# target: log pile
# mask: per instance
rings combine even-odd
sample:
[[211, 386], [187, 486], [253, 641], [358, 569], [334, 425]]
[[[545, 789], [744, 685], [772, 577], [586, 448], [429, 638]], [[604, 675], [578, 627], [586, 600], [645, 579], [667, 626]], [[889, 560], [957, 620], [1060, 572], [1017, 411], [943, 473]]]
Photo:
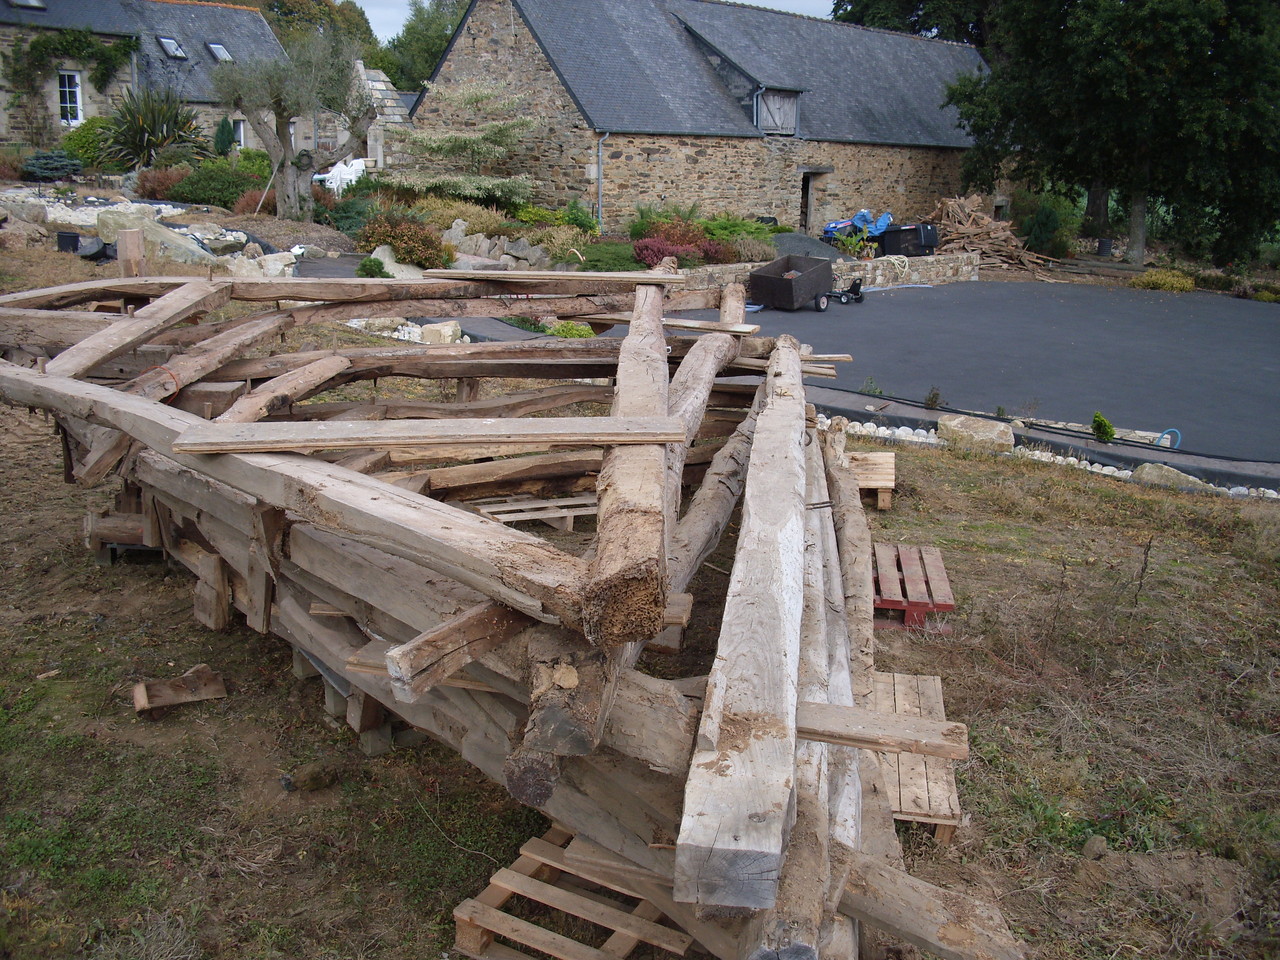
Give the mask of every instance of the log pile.
[[[818, 434], [802, 376], [829, 369], [792, 337], [758, 338], [744, 321], [742, 289], [682, 294], [680, 276], [662, 269], [636, 274], [444, 274], [419, 281], [127, 278], [0, 296], [0, 394], [9, 403], [52, 411], [62, 436], [68, 477], [90, 485], [117, 476], [116, 512], [94, 526], [163, 550], [192, 571], [196, 617], [217, 629], [237, 614], [295, 647], [295, 669], [323, 675], [328, 706], [376, 750], [394, 719], [434, 736], [576, 838], [566, 852], [585, 876], [619, 877], [720, 960], [770, 956], [856, 958], [860, 929], [880, 928], [945, 957], [1021, 957], [998, 911], [904, 873], [875, 751], [965, 756], [962, 725], [896, 717], [872, 711], [871, 542], [840, 429]], [[533, 297], [539, 313], [627, 322], [626, 337], [593, 340], [347, 348], [264, 355], [262, 346], [297, 324], [373, 316], [498, 316], [528, 312]], [[692, 578], [723, 537], [740, 502], [741, 522], [716, 655], [708, 674], [663, 681], [635, 668], [645, 645], [688, 618]], [[595, 493], [595, 538], [580, 556], [468, 506], [500, 497], [582, 498]], [[458, 402], [333, 400], [320, 396], [338, 385], [390, 376], [430, 379], [539, 378], [550, 385], [481, 400], [460, 388]], [[667, 335], [665, 312], [679, 306], [719, 306], [720, 322], [699, 324], [693, 337]], [[493, 935], [461, 918], [459, 949], [482, 955]], [[585, 399], [611, 404], [605, 417], [546, 416]], [[216, 322], [206, 316], [229, 302], [267, 304], [260, 312]], [[117, 318], [78, 308], [106, 300], [120, 304]]]
[[944, 198], [925, 221], [937, 225], [939, 234], [939, 253], [976, 253], [981, 257], [979, 267], [1009, 269], [1025, 269], [1037, 274], [1043, 268], [1056, 261], [1026, 249], [1022, 240], [1014, 234], [1008, 222], [993, 219], [980, 211], [981, 197], [976, 195], [966, 198]]

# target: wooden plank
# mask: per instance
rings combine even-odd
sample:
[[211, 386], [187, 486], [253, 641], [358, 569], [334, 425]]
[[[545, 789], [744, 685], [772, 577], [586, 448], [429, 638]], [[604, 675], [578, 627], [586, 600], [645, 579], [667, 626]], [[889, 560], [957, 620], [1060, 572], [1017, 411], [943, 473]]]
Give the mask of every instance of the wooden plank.
[[218, 308], [230, 300], [232, 290], [229, 281], [190, 281], [178, 289], [166, 294], [135, 313], [132, 317], [121, 319], [106, 329], [83, 340], [66, 350], [47, 365], [46, 372], [52, 375], [71, 377], [82, 376], [98, 364], [119, 355], [144, 342], [152, 336], [193, 316]]
[[[578, 271], [571, 272], [535, 270], [521, 271], [502, 271], [500, 278], [503, 283], [516, 283], [538, 281], [555, 281], [559, 283], [574, 281], [581, 283], [610, 282], [622, 282], [635, 285], [652, 284], [654, 273], [647, 271], [617, 272], [600, 272]], [[424, 271], [424, 278], [483, 281], [495, 279], [491, 271], [476, 271], [435, 269]], [[663, 281], [666, 285], [678, 287], [688, 282], [685, 276], [673, 273], [671, 281]]]
[[[462, 902], [453, 912], [455, 920], [466, 922], [512, 940], [561, 960], [610, 960], [609, 956], [601, 951], [547, 930], [527, 921], [519, 919], [470, 899]], [[458, 949], [468, 952], [461, 945]]]
[[899, 543], [896, 549], [901, 570], [902, 582], [908, 607], [919, 606], [927, 608], [931, 607], [931, 599], [920, 556], [919, 547]]
[[545, 418], [506, 420], [478, 420], [388, 421], [373, 423], [354, 423], [342, 421], [304, 422], [268, 422], [249, 425], [203, 422], [190, 426], [171, 446], [175, 453], [236, 453], [273, 452], [370, 447], [409, 449], [433, 447], [465, 447], [475, 442], [497, 447], [509, 445], [654, 445], [684, 438], [680, 423], [669, 417], [590, 417], [586, 418]]
[[[900, 798], [900, 812], [907, 814], [929, 814], [930, 810], [925, 759], [919, 755], [909, 754], [899, 754]], [[921, 714], [918, 679], [915, 675], [893, 674], [895, 713], [918, 718]]]
[[780, 336], [767, 382], [771, 391], [757, 422], [743, 504], [743, 517], [715, 660], [708, 682], [696, 747], [686, 784], [684, 809], [676, 847], [675, 898], [690, 903], [763, 909], [775, 904], [789, 818], [795, 755], [796, 680], [803, 601], [804, 531], [804, 406], [797, 341]]
[[549, 884], [503, 868], [492, 875], [490, 882], [513, 893], [521, 895], [558, 910], [612, 930], [626, 932], [645, 942], [677, 954], [683, 954], [692, 943], [692, 937], [684, 933], [634, 916], [628, 912], [587, 899]]
[[[764, 372], [767, 367], [767, 361], [762, 358], [740, 356], [730, 364], [730, 371], [743, 370], [754, 372]], [[821, 364], [803, 363], [801, 367], [802, 376], [832, 379], [837, 378], [837, 370], [832, 366]]]
[[296, 419], [328, 419], [334, 416], [372, 408], [376, 415], [361, 415], [359, 419], [425, 419], [448, 418], [511, 417], [524, 416], [583, 402], [607, 403], [612, 397], [612, 387], [590, 384], [564, 384], [464, 402], [447, 402], [408, 400], [386, 400], [371, 404], [354, 402], [310, 402], [298, 405], [290, 414]]
[[899, 573], [897, 544], [877, 543], [873, 544], [878, 595], [876, 599], [876, 606], [892, 606], [903, 609], [906, 605], [906, 599], [903, 595], [902, 586]]
[[[527, 315], [531, 308], [531, 299], [515, 296], [505, 297], [477, 297], [473, 299], [433, 298], [406, 300], [402, 299], [374, 302], [329, 302], [314, 306], [298, 307], [291, 311], [297, 323], [342, 322], [355, 318], [390, 318], [406, 317], [440, 319], [474, 317], [506, 317]], [[583, 295], [540, 298], [536, 299], [536, 309], [558, 317], [572, 318], [604, 311], [623, 310], [631, 307], [634, 297], [631, 293], [613, 294], [584, 293]]]
[[[640, 938], [619, 930], [611, 935], [600, 948], [603, 952], [619, 958], [625, 958], [641, 942]], [[641, 899], [631, 911], [632, 915], [639, 919], [654, 921], [661, 920], [664, 916], [661, 910], [649, 901]]]
[[155, 720], [164, 708], [186, 703], [225, 697], [227, 692], [223, 678], [204, 663], [195, 666], [177, 678], [139, 682], [133, 688], [134, 710], [139, 714], [146, 714]]
[[[883, 772], [885, 790], [893, 810], [898, 811], [903, 809], [901, 791], [901, 774], [899, 766], [899, 754], [880, 754], [878, 758]], [[887, 714], [896, 714], [895, 688], [893, 674], [875, 672], [872, 677], [875, 710]]]
[[840, 904], [841, 912], [885, 931], [945, 960], [1023, 960], [1026, 946], [1012, 936], [998, 909], [952, 890], [945, 890], [892, 868], [876, 857], [857, 853], [855, 867]]
[[190, 278], [152, 277], [150, 278], [102, 279], [86, 281], [29, 291], [24, 291], [0, 296], [0, 306], [60, 308], [93, 301], [117, 299], [123, 296], [159, 297], [186, 284]]
[[[958, 793], [954, 773], [954, 765], [946, 760], [930, 756], [925, 762], [925, 776], [930, 814], [940, 819], [953, 819], [958, 822], [961, 814], [958, 803]], [[940, 676], [920, 676], [918, 680], [919, 699], [922, 717], [929, 718], [934, 722], [946, 722]]]
[[968, 757], [967, 726], [958, 722], [890, 714], [871, 709], [802, 700], [797, 707], [797, 733], [801, 738], [861, 748], [883, 753], [909, 753], [962, 760]]
[[928, 581], [932, 604], [935, 610], [947, 611], [955, 609], [955, 601], [942, 559], [940, 549], [932, 546], [925, 546], [920, 548], [921, 559]]
[[0, 307], [0, 343], [11, 345], [31, 345], [63, 349], [105, 329], [119, 317], [111, 315], [86, 311], [64, 311], [17, 307]]
[[[663, 328], [694, 331], [700, 333], [723, 333], [739, 336], [750, 336], [759, 333], [761, 329], [760, 325], [734, 322], [697, 320], [682, 318], [662, 317]], [[600, 322], [612, 325], [625, 325], [631, 323], [631, 315], [625, 312], [582, 316], [578, 319], [588, 322]]]

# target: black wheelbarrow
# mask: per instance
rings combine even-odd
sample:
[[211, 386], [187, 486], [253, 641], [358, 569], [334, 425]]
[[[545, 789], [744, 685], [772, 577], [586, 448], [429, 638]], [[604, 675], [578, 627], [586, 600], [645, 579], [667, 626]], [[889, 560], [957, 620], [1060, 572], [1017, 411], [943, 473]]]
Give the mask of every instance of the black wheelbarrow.
[[810, 301], [820, 313], [828, 308], [833, 284], [832, 264], [829, 259], [787, 255], [749, 273], [749, 296], [752, 301], [772, 308], [793, 311]]

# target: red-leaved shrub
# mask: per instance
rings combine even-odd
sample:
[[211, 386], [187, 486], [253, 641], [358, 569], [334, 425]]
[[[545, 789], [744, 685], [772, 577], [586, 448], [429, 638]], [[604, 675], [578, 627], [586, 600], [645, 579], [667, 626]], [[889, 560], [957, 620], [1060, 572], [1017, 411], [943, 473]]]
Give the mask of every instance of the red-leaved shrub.
[[187, 163], [167, 168], [150, 168], [142, 170], [138, 175], [136, 191], [141, 198], [155, 200], [168, 200], [173, 188], [192, 173], [192, 169]]
[[709, 264], [727, 264], [739, 262], [739, 253], [733, 244], [709, 239], [702, 242], [699, 246], [699, 250], [704, 261]]
[[[259, 189], [251, 189], [242, 194], [233, 207], [233, 212], [237, 215], [251, 215], [255, 213], [274, 215], [276, 211], [276, 193], [274, 189], [264, 192]], [[259, 209], [259, 200], [261, 200], [261, 206]]]
[[696, 246], [708, 238], [702, 226], [695, 222], [676, 217], [669, 220], [655, 221], [646, 238], [661, 239], [678, 246]]
[[676, 257], [679, 266], [685, 268], [702, 265], [704, 261], [699, 246], [691, 244], [675, 244], [661, 238], [654, 237], [640, 240], [634, 244], [634, 255], [636, 259], [652, 268], [658, 266], [665, 257]]

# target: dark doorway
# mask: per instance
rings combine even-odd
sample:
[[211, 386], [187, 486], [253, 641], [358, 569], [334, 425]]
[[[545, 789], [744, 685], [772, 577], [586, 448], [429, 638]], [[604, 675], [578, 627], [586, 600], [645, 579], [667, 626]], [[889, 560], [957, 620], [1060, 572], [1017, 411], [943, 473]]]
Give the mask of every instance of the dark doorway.
[[813, 204], [812, 194], [814, 178], [818, 174], [807, 172], [802, 174], [802, 187], [800, 207], [799, 232], [807, 235], [810, 231]]

